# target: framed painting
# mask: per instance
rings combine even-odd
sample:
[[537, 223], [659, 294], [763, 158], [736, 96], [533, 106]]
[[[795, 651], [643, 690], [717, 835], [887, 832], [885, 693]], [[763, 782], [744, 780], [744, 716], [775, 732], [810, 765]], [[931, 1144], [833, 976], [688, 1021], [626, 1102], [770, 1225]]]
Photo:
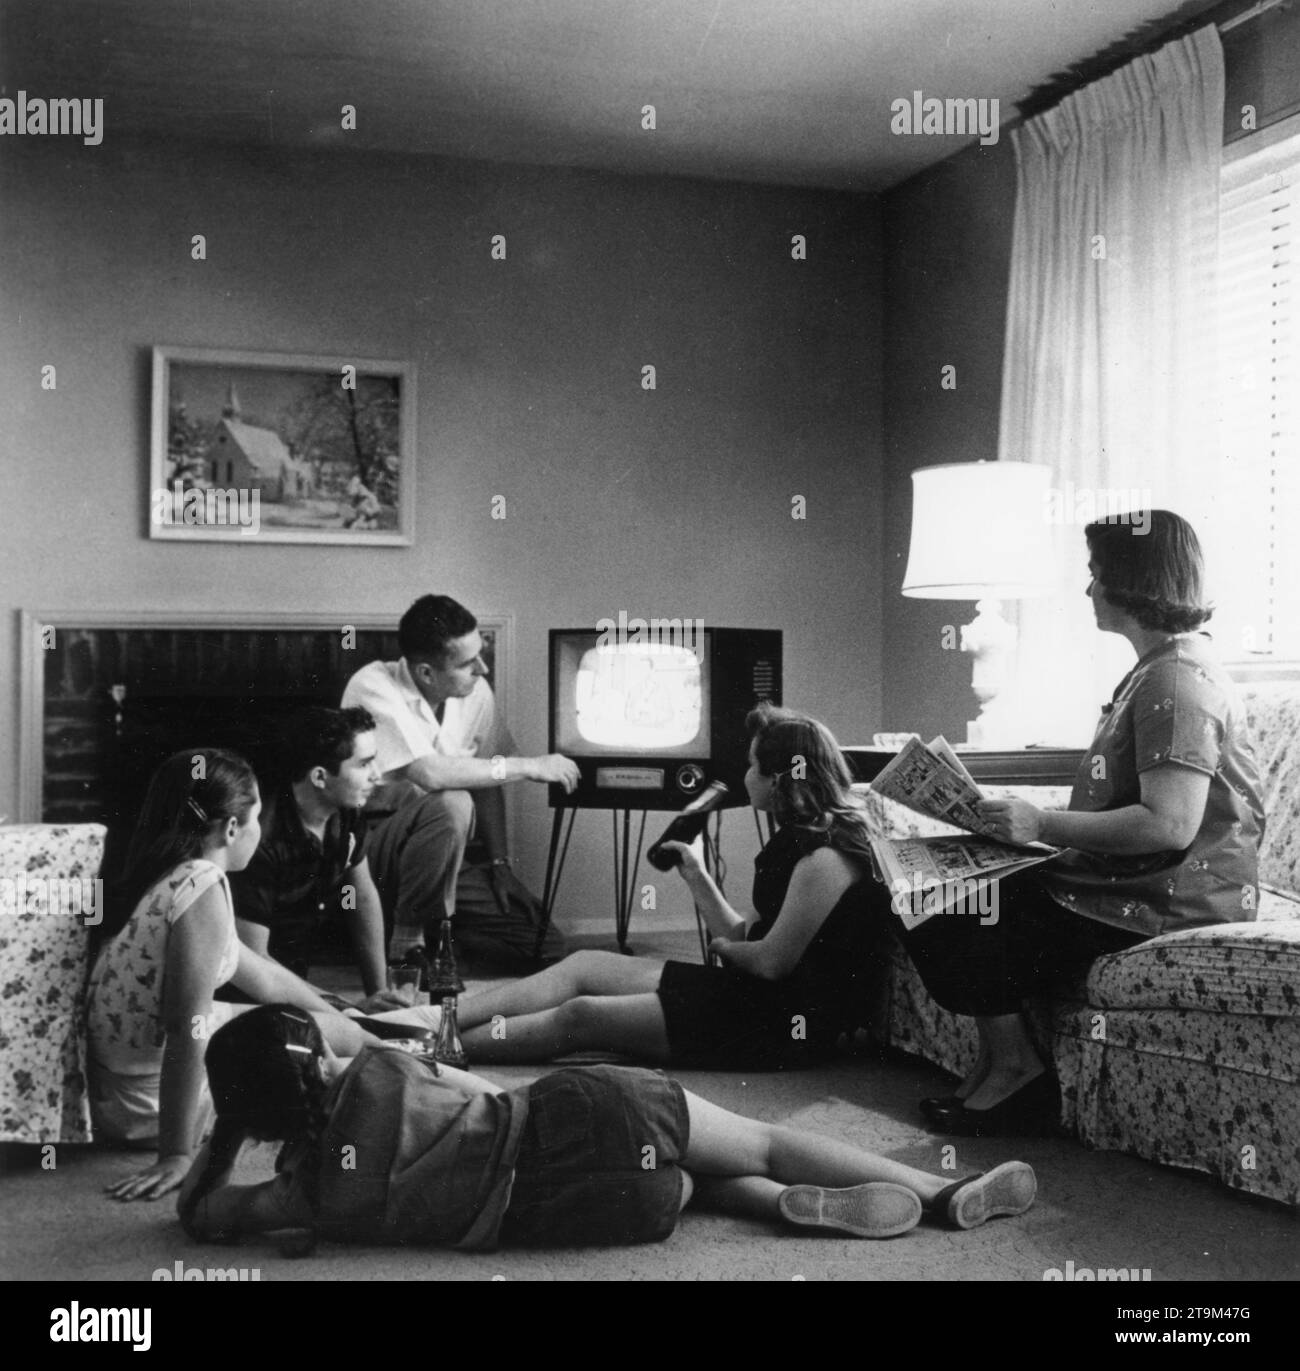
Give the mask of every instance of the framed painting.
[[153, 350], [148, 528], [151, 539], [403, 546], [413, 542], [415, 454], [415, 370], [411, 363], [330, 356], [291, 355], [159, 346]]

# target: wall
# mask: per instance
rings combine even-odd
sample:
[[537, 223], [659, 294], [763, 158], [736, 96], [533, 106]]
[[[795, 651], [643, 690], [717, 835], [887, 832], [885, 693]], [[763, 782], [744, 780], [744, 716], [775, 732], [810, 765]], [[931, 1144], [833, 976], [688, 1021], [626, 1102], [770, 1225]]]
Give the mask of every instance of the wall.
[[[1008, 128], [997, 144], [987, 148], [971, 147], [904, 183], [884, 197], [882, 214], [885, 252], [885, 438], [887, 458], [883, 596], [886, 653], [883, 726], [965, 739], [965, 724], [975, 713], [970, 656], [940, 647], [944, 627], [971, 621], [975, 607], [957, 602], [904, 600], [899, 593], [905, 569], [911, 518], [911, 471], [925, 465], [996, 458], [1006, 310], [1016, 185], [1015, 160]], [[1242, 106], [1253, 102], [1260, 129], [1300, 108], [1300, 8], [1273, 11], [1224, 35], [1226, 138], [1239, 137]], [[940, 390], [940, 367], [957, 366], [957, 390]], [[1234, 3], [1206, 17], [1217, 21], [1246, 6]]]
[[[150, 145], [7, 139], [0, 153], [0, 384], [7, 399], [0, 537], [4, 560], [0, 681], [10, 714], [0, 734], [0, 813], [15, 814], [17, 608], [282, 610], [400, 613], [415, 596], [435, 589], [517, 621], [513, 727], [522, 751], [545, 750], [545, 630], [593, 622], [618, 610], [785, 629], [787, 699], [813, 709], [845, 736], [880, 727], [881, 631], [879, 577], [883, 500], [880, 424], [879, 232], [875, 202], [860, 197], [457, 162]], [[417, 543], [409, 551], [163, 543], [146, 539], [149, 349], [153, 343], [410, 358], [419, 366]], [[564, 904], [603, 912], [610, 904], [608, 820], [580, 818]], [[539, 786], [517, 788], [518, 847], [528, 877], [539, 883], [549, 812]], [[753, 824], [733, 819], [735, 889], [745, 890]], [[507, 235], [507, 262], [489, 261], [489, 237]], [[808, 261], [791, 261], [791, 234], [808, 235]], [[40, 366], [57, 365], [57, 391], [40, 390]], [[207, 262], [190, 260], [193, 233], [207, 235]], [[658, 390], [641, 390], [640, 367], [658, 367]], [[791, 519], [792, 495], [807, 496], [807, 520]], [[507, 519], [489, 517], [493, 495], [506, 495]]]
[[[969, 148], [890, 193], [885, 199], [886, 436], [887, 480], [883, 578], [886, 661], [884, 713], [887, 729], [943, 733], [952, 741], [965, 742], [965, 722], [975, 716], [976, 703], [970, 688], [971, 657], [943, 645], [945, 627], [967, 623], [975, 616], [973, 604], [901, 597], [910, 533], [912, 501], [910, 473], [921, 466], [996, 459], [1006, 301], [1015, 190], [1015, 164], [1010, 142], [1005, 137], [993, 146]], [[941, 389], [942, 367], [956, 367], [956, 389]]]

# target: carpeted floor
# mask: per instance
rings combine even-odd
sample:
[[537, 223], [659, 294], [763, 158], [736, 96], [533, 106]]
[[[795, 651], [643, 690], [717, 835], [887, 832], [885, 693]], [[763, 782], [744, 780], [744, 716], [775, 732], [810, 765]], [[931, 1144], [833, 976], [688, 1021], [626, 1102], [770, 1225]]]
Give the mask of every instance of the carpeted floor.
[[[687, 1210], [669, 1241], [642, 1248], [529, 1251], [471, 1255], [433, 1250], [386, 1250], [323, 1245], [310, 1259], [288, 1260], [271, 1245], [251, 1242], [238, 1247], [200, 1247], [187, 1242], [175, 1219], [172, 1199], [123, 1206], [104, 1198], [102, 1188], [137, 1165], [139, 1156], [72, 1147], [58, 1148], [54, 1170], [41, 1169], [35, 1149], [9, 1149], [1, 1189], [0, 1277], [11, 1280], [149, 1280], [158, 1268], [200, 1267], [257, 1269], [261, 1280], [507, 1279], [512, 1280], [986, 1280], [1039, 1282], [1051, 1268], [1129, 1268], [1153, 1281], [1295, 1280], [1300, 1272], [1295, 1214], [1281, 1206], [1250, 1200], [1208, 1180], [1058, 1139], [955, 1141], [954, 1175], [1015, 1156], [1032, 1163], [1039, 1177], [1039, 1203], [1023, 1218], [993, 1222], [974, 1232], [957, 1233], [925, 1225], [897, 1239], [875, 1242], [778, 1230], [762, 1223]], [[947, 1139], [927, 1133], [914, 1106], [921, 1095], [940, 1093], [948, 1078], [922, 1063], [863, 1052], [817, 1072], [754, 1075], [678, 1072], [685, 1087], [729, 1109], [824, 1132], [920, 1167], [942, 1172]], [[640, 928], [634, 939], [641, 954], [695, 959], [694, 933]], [[262, 1147], [245, 1157], [238, 1180], [257, 1180], [268, 1174], [274, 1151]], [[496, 1068], [484, 1074], [506, 1087], [533, 1079], [542, 1068]], [[602, 926], [581, 930], [576, 945], [610, 946], [609, 932]]]

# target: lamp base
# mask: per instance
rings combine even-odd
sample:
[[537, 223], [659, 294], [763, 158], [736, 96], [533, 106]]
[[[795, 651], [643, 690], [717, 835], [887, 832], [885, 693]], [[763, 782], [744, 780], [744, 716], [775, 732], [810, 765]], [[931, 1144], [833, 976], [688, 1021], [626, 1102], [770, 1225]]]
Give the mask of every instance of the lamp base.
[[962, 629], [961, 648], [973, 655], [972, 688], [981, 706], [978, 718], [967, 723], [967, 746], [988, 750], [1011, 750], [1023, 745], [1017, 721], [1011, 716], [1005, 690], [1010, 674], [1010, 661], [1017, 635], [1015, 627], [1002, 616], [1000, 601], [986, 599], [978, 602], [976, 619]]
[[978, 719], [966, 722], [966, 745], [972, 749], [990, 751], [1010, 751], [1019, 750], [1027, 744], [1022, 731], [1007, 721], [997, 717], [987, 718], [982, 715]]

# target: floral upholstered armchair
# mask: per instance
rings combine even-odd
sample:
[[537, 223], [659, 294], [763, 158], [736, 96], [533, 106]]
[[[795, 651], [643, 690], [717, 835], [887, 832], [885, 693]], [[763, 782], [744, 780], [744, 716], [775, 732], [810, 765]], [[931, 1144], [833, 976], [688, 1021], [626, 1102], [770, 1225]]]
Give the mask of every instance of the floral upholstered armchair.
[[100, 824], [0, 826], [0, 1142], [36, 1144], [91, 1141], [82, 1020], [92, 921], [95, 917], [96, 886], [106, 831]]

